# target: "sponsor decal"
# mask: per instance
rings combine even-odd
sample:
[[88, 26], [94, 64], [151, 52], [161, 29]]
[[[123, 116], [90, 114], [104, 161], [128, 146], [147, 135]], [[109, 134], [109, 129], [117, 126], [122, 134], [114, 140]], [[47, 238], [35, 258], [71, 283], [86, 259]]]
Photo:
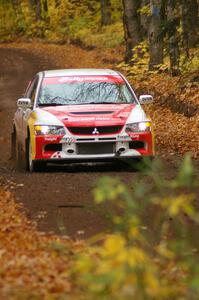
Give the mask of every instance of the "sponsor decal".
[[138, 134], [131, 134], [133, 133], [130, 134], [131, 138], [138, 140], [140, 137], [140, 135]]
[[57, 141], [57, 137], [45, 137], [44, 140], [47, 141], [52, 141], [50, 142], [54, 141]]
[[97, 82], [104, 82], [109, 81], [109, 78], [104, 76], [105, 77], [96, 76], [98, 77], [90, 76], [75, 76], [73, 77], [63, 77], [59, 79], [59, 82], [95, 82], [97, 79]]
[[128, 136], [118, 136], [117, 139], [117, 141], [121, 142], [124, 141], [129, 141], [132, 139]]
[[61, 141], [61, 143], [65, 143], [71, 145], [69, 144], [76, 143], [76, 139], [73, 137], [63, 137]]
[[61, 152], [57, 151], [59, 152], [55, 152], [51, 157], [52, 158], [62, 158]]
[[93, 75], [91, 76], [82, 75], [78, 76], [66, 76], [60, 77], [44, 78], [43, 85], [68, 83], [101, 83], [99, 82], [106, 83], [113, 83], [120, 84], [124, 83], [124, 80], [118, 75], [109, 75], [105, 76]]
[[111, 120], [111, 118], [101, 117], [84, 117], [80, 118], [74, 117], [76, 118], [68, 118], [68, 121], [71, 122], [86, 121], [107, 121]]

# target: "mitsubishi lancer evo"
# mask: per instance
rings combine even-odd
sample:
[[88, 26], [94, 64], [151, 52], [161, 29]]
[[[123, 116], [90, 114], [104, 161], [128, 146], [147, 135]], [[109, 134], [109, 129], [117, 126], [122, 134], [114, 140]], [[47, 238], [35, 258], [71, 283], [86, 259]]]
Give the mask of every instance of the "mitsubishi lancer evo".
[[145, 157], [154, 157], [153, 133], [151, 120], [146, 115], [143, 109], [142, 105], [154, 101], [151, 95], [141, 95], [138, 99], [132, 88], [123, 75], [116, 71], [105, 69], [65, 69], [63, 70], [54, 70], [39, 72], [29, 84], [23, 98], [18, 99], [17, 104], [18, 108], [14, 116], [12, 136], [12, 154], [15, 159], [18, 166], [24, 162], [24, 167], [31, 172], [43, 169], [47, 163], [62, 163], [112, 161], [122, 160], [128, 162]]

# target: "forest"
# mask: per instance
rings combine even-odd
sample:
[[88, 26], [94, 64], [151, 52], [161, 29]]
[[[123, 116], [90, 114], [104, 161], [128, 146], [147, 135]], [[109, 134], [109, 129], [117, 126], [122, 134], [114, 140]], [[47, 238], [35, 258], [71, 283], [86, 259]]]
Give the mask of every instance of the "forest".
[[[185, 300], [199, 300], [199, 295], [199, 133], [199, 20], [198, 16], [199, 0], [0, 0], [0, 209], [0, 299], [5, 300]], [[60, 166], [50, 166], [45, 172], [31, 173], [16, 170], [10, 157], [10, 138], [17, 97], [21, 97], [28, 82], [38, 71], [62, 68], [101, 68], [118, 70], [127, 77], [137, 95], [150, 94], [154, 99], [153, 104], [143, 105], [147, 115], [151, 118], [155, 135], [155, 157], [153, 161], [146, 161], [135, 170], [112, 165]]]
[[16, 39], [16, 37], [24, 37], [28, 39], [37, 38], [55, 42], [68, 43], [76, 43], [88, 48], [97, 47], [112, 48], [122, 46], [124, 47], [124, 62], [133, 65], [148, 54], [147, 58], [148, 70], [155, 70], [162, 67], [166, 61], [169, 69], [173, 75], [177, 75], [190, 58], [196, 57], [199, 53], [192, 50], [198, 46], [198, 0], [99, 0], [81, 0], [79, 1], [73, 0], [0, 0], [0, 36], [3, 41]]

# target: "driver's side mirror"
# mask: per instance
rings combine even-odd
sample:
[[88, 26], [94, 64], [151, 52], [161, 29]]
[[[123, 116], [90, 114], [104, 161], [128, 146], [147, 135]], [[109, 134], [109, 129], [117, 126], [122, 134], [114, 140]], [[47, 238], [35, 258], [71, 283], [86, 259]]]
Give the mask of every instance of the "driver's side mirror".
[[32, 107], [31, 99], [29, 98], [21, 98], [17, 100], [17, 106], [18, 108], [27, 109]]
[[141, 104], [148, 104], [153, 102], [153, 96], [149, 95], [141, 95], [139, 98], [140, 105]]

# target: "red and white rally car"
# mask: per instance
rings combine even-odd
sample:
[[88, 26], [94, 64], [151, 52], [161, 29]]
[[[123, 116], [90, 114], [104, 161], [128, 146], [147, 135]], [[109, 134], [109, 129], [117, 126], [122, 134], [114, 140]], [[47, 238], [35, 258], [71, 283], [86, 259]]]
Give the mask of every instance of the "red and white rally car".
[[12, 138], [12, 154], [15, 156], [18, 166], [25, 160], [27, 169], [31, 171], [37, 171], [47, 163], [57, 163], [116, 160], [120, 159], [132, 161], [131, 160], [145, 156], [153, 157], [154, 153], [152, 125], [150, 120], [146, 115], [141, 105], [153, 101], [152, 96], [148, 95], [142, 95], [138, 100], [133, 90], [125, 78], [118, 72], [106, 69], [68, 69], [64, 70], [59, 70], [45, 71], [38, 73], [29, 85], [24, 96], [17, 101], [18, 108], [14, 116], [14, 120]]

